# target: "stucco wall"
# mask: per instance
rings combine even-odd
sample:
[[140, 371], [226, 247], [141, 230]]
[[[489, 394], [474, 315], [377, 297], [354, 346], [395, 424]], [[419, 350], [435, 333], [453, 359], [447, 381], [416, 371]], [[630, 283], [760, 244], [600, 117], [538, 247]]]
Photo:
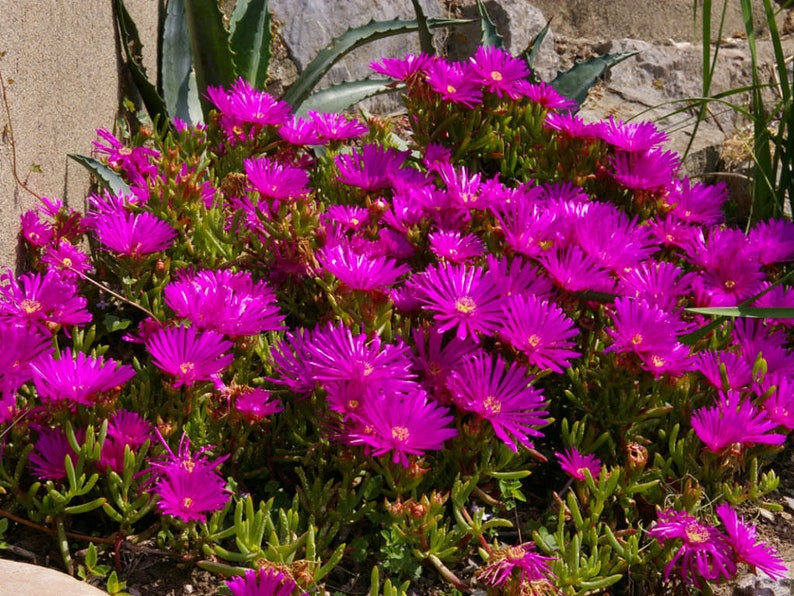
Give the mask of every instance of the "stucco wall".
[[[82, 205], [90, 180], [83, 167], [66, 157], [68, 153], [89, 154], [96, 127], [112, 128], [119, 100], [119, 72], [111, 0], [0, 0], [0, 53], [6, 52], [0, 60], [0, 69], [6, 84], [8, 105], [16, 148], [16, 166], [19, 175], [33, 191], [44, 196], [60, 198], [75, 206]], [[19, 215], [36, 204], [37, 199], [17, 186], [12, 174], [12, 151], [8, 117], [3, 109], [0, 113], [0, 266], [14, 266]], [[158, 0], [127, 0], [126, 4], [138, 23], [144, 44], [154, 49]], [[35, 163], [41, 173], [30, 170]]]

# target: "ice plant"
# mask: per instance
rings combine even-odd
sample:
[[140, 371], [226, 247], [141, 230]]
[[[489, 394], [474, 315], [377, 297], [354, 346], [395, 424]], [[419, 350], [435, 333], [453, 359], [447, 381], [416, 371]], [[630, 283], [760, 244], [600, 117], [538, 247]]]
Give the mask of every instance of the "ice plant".
[[233, 343], [223, 339], [223, 335], [211, 330], [200, 332], [194, 327], [179, 326], [159, 329], [146, 339], [146, 348], [151, 354], [153, 363], [161, 370], [173, 378], [174, 387], [191, 386], [197, 382], [210, 380], [212, 376], [220, 372], [234, 360], [233, 354], [226, 353]]
[[555, 453], [561, 467], [569, 476], [578, 481], [585, 481], [586, 477], [584, 471], [589, 471], [592, 477], [597, 478], [601, 470], [601, 460], [597, 457], [591, 454], [583, 454], [575, 447], [570, 447], [562, 453]]
[[534, 543], [529, 542], [494, 550], [489, 558], [488, 565], [478, 573], [478, 579], [493, 587], [502, 587], [509, 583], [514, 570], [518, 571], [518, 579], [520, 584], [547, 581], [555, 579], [550, 564], [556, 558], [544, 556], [537, 552]]
[[781, 557], [774, 548], [764, 543], [757, 538], [755, 526], [748, 525], [744, 521], [728, 503], [720, 503], [715, 510], [724, 525], [728, 542], [734, 551], [737, 562], [746, 563], [753, 570], [757, 569], [762, 571], [774, 580], [785, 578], [788, 570]]
[[120, 255], [138, 259], [148, 254], [163, 251], [170, 247], [177, 233], [168, 223], [147, 212], [135, 213], [119, 210], [113, 212], [98, 214], [92, 218], [93, 228], [98, 240], [105, 249]]
[[106, 360], [101, 356], [95, 358], [83, 353], [72, 354], [71, 348], [66, 348], [58, 358], [48, 355], [31, 364], [34, 382], [39, 396], [50, 402], [64, 402], [70, 405], [92, 405], [102, 394], [119, 389], [136, 374], [131, 366], [121, 364], [111, 359]]
[[518, 448], [518, 444], [530, 449], [534, 447], [531, 437], [539, 437], [543, 435], [539, 429], [547, 424], [545, 417], [549, 413], [545, 408], [545, 400], [541, 391], [530, 386], [531, 379], [515, 364], [509, 365], [498, 355], [495, 359], [481, 351], [467, 359], [451, 373], [447, 385], [453, 397], [453, 401], [457, 407], [466, 412], [470, 412], [490, 423], [497, 437], [515, 452]]
[[[227, 580], [226, 585], [233, 596], [293, 596], [298, 585], [292, 578], [275, 568], [250, 569], [246, 570], [245, 575]], [[306, 596], [306, 592], [301, 595]]]
[[159, 460], [151, 462], [151, 472], [153, 476], [152, 492], [157, 498], [157, 508], [164, 513], [185, 522], [196, 522], [205, 521], [207, 514], [223, 508], [230, 499], [230, 495], [225, 486], [225, 481], [217, 469], [228, 456], [224, 456], [213, 461], [209, 460], [204, 453], [210, 448], [203, 448], [194, 453], [190, 449], [190, 440], [184, 434], [176, 453], [166, 446], [168, 454]]
[[703, 585], [704, 580], [711, 581], [730, 578], [734, 575], [736, 568], [730, 543], [725, 536], [712, 526], [702, 522], [687, 512], [669, 509], [660, 513], [657, 521], [648, 531], [649, 536], [655, 538], [661, 546], [673, 542], [672, 550], [675, 554], [665, 567], [664, 572], [665, 581], [669, 581], [674, 569], [686, 584], [699, 588]]

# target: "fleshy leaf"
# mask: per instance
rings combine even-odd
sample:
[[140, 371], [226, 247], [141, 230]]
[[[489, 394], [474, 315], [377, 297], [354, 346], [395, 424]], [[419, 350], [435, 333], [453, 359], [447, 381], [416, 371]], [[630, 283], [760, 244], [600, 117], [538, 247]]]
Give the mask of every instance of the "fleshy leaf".
[[94, 175], [104, 187], [114, 194], [128, 194], [131, 192], [129, 187], [123, 179], [119, 175], [104, 164], [92, 158], [77, 154], [68, 154], [69, 157], [82, 165]]
[[194, 67], [198, 91], [205, 119], [208, 121], [208, 114], [212, 104], [203, 96], [208, 86], [219, 86], [228, 87], [236, 80], [236, 71], [229, 42], [229, 35], [223, 23], [223, 17], [217, 2], [209, 2], [201, 0], [184, 0], [186, 17], [193, 51]]
[[126, 62], [134, 82], [149, 115], [153, 122], [165, 125], [169, 122], [166, 103], [155, 86], [149, 79], [142, 64], [141, 52], [142, 44], [135, 24], [128, 12], [122, 0], [116, 0], [116, 17], [120, 33], [122, 47], [126, 57]]
[[433, 38], [427, 23], [427, 18], [419, 1], [420, 0], [411, 0], [414, 10], [418, 27], [418, 32], [420, 48], [423, 53], [430, 55], [435, 55], [435, 48], [433, 42]]
[[608, 54], [604, 56], [593, 57], [583, 62], [578, 63], [569, 70], [559, 74], [551, 83], [555, 90], [567, 98], [574, 100], [580, 105], [585, 101], [589, 90], [608, 69], [618, 63], [636, 54], [636, 50], [622, 53]]
[[389, 85], [394, 83], [391, 79], [378, 79], [369, 78], [346, 82], [321, 89], [309, 96], [301, 105], [296, 115], [303, 116], [310, 110], [321, 112], [341, 112], [365, 99], [393, 90]]
[[482, 0], [477, 0], [477, 6], [480, 17], [481, 41], [481, 46], [493, 46], [502, 49], [504, 48], [504, 38], [498, 31], [494, 23], [491, 19]]
[[271, 40], [271, 19], [268, 0], [238, 0], [230, 23], [231, 37], [231, 46], [234, 53], [238, 74], [258, 89], [263, 89], [267, 80], [268, 70], [271, 54], [270, 50]]
[[167, 11], [164, 26], [162, 45], [161, 76], [163, 94], [170, 118], [177, 117], [191, 125], [201, 120], [201, 109], [192, 67], [193, 62], [192, 47], [185, 12], [185, 0], [170, 0], [167, 4]]

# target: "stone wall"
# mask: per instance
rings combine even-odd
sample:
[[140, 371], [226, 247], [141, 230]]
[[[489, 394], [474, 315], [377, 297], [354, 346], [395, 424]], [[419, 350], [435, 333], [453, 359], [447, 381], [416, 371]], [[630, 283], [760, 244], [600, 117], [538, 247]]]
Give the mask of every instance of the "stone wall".
[[[37, 194], [64, 199], [70, 205], [81, 206], [90, 182], [83, 168], [66, 157], [68, 153], [89, 154], [96, 127], [112, 128], [121, 91], [119, 57], [110, 0], [51, 0], [36, 3], [0, 0], [0, 52], [7, 52], [0, 62], [0, 71], [6, 81], [11, 122], [0, 112], [0, 266], [14, 266], [19, 214], [35, 205], [36, 199], [18, 185], [12, 175], [11, 125], [16, 143], [16, 170], [27, 186]], [[693, 0], [665, 0], [661, 2], [569, 0], [487, 0], [486, 5], [514, 54], [523, 50], [549, 18], [552, 30], [544, 43], [538, 65], [539, 74], [549, 80], [558, 70], [595, 53], [636, 49], [639, 54], [614, 68], [584, 106], [583, 115], [594, 120], [610, 114], [625, 119], [659, 104], [668, 104], [646, 112], [646, 117], [661, 117], [675, 99], [700, 93], [700, 67], [699, 28], [693, 18]], [[286, 83], [322, 47], [349, 27], [361, 25], [372, 19], [411, 18], [412, 10], [408, 0], [271, 0], [270, 5], [279, 23], [284, 45], [278, 76]], [[749, 61], [741, 33], [744, 29], [736, 0], [725, 0], [729, 3], [722, 54], [714, 89], [722, 90], [748, 81]], [[415, 38], [400, 37], [358, 50], [326, 76], [327, 83], [366, 75], [368, 62], [384, 55], [398, 56], [418, 49]], [[699, 168], [710, 167], [715, 158], [714, 151], [738, 124], [733, 114], [723, 112], [706, 124], [698, 136]], [[158, 10], [163, 0], [125, 0], [144, 42], [144, 58], [152, 68]], [[436, 37], [452, 56], [463, 57], [480, 37], [476, 28], [460, 27]], [[428, 16], [475, 16], [476, 10], [473, 0], [421, 0]], [[679, 150], [686, 146], [693, 114], [686, 113], [659, 121], [673, 134], [672, 148]]]

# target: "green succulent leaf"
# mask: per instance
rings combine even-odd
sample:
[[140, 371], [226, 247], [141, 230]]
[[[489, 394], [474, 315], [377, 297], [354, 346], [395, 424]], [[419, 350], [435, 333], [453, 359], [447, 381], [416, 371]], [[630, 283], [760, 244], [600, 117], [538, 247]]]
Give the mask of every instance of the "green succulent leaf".
[[[333, 65], [349, 52], [367, 43], [380, 39], [400, 34], [418, 31], [419, 25], [416, 20], [401, 20], [397, 19], [389, 21], [371, 21], [363, 26], [350, 29], [342, 35], [336, 38], [311, 61], [285, 95], [283, 99], [297, 111], [310, 95], [312, 90]], [[468, 23], [470, 21], [453, 19], [427, 19], [428, 28], [443, 27]]]
[[579, 63], [567, 71], [559, 74], [551, 83], [555, 90], [567, 98], [574, 100], [580, 105], [585, 101], [589, 90], [596, 82], [602, 76], [614, 65], [636, 54], [636, 51], [630, 51], [594, 57]]
[[229, 86], [236, 80], [236, 70], [233, 59], [229, 38], [218, 3], [199, 0], [185, 0], [185, 11], [193, 52], [195, 75], [204, 117], [208, 121], [208, 114], [211, 107], [210, 102], [203, 96], [208, 86]]
[[92, 158], [77, 154], [68, 154], [69, 157], [82, 165], [94, 175], [103, 187], [107, 189], [114, 194], [128, 194], [131, 192], [129, 187], [123, 179], [114, 171], [109, 168], [104, 164]]
[[531, 73], [530, 78], [533, 82], [537, 83], [541, 80], [534, 74], [534, 62], [538, 55], [542, 44], [546, 36], [550, 30], [551, 18], [546, 24], [534, 37], [530, 42], [526, 50], [521, 55], [525, 61]]
[[168, 112], [171, 118], [177, 117], [191, 125], [201, 120], [201, 109], [194, 75], [192, 69], [193, 62], [192, 47], [185, 12], [185, 0], [170, 0], [167, 4], [167, 8], [162, 39], [161, 82], [163, 93]]
[[121, 43], [132, 78], [151, 119], [164, 125], [169, 122], [166, 103], [158, 91], [156, 86], [149, 79], [142, 64], [142, 59], [141, 55], [142, 45], [136, 26], [125, 6], [123, 0], [116, 0], [116, 9], [115, 14], [120, 33]]
[[480, 18], [481, 38], [481, 45], [486, 46], [494, 46], [501, 49], [504, 49], [504, 38], [498, 31], [494, 23], [490, 17], [482, 0], [477, 0], [477, 6]]
[[237, 74], [259, 89], [264, 88], [267, 78], [271, 52], [271, 19], [268, 0], [239, 0], [232, 16], [230, 25], [231, 37], [231, 46], [234, 53], [237, 70]]
[[418, 24], [418, 31], [420, 47], [421, 51], [429, 55], [435, 55], [435, 48], [433, 42], [432, 34], [428, 26], [427, 19], [419, 0], [411, 0], [414, 10], [416, 16], [416, 20]]
[[393, 81], [386, 79], [367, 78], [338, 84], [320, 90], [312, 94], [301, 105], [296, 115], [305, 116], [308, 111], [327, 112], [342, 112], [351, 106], [365, 99], [391, 91], [395, 88], [389, 86]]

